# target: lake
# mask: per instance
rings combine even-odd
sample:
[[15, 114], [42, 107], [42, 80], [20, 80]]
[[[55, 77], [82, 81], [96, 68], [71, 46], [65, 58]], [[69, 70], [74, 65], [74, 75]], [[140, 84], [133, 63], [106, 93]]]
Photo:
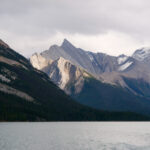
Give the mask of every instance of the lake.
[[0, 123], [0, 150], [150, 150], [150, 122], [58, 122], [30, 123], [19, 123]]

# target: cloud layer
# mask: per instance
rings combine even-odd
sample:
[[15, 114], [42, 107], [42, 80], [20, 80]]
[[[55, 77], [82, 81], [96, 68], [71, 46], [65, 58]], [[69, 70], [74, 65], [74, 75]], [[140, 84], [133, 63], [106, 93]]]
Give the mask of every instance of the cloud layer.
[[117, 55], [123, 53], [127, 54], [131, 54], [134, 49], [144, 46], [150, 46], [150, 1], [148, 0], [89, 0], [41, 0], [1, 0], [0, 3], [0, 37], [13, 47], [23, 54], [27, 56], [33, 53], [33, 52], [48, 49], [49, 45], [55, 43], [60, 43], [64, 38], [68, 38], [71, 42], [77, 46], [93, 51], [99, 51], [108, 53], [113, 55]]

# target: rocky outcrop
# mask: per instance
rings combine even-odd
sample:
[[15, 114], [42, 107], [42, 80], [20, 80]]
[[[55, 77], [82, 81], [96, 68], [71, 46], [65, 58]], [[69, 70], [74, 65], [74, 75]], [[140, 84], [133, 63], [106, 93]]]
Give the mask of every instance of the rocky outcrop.
[[39, 54], [34, 54], [30, 59], [30, 61], [33, 65], [34, 67], [47, 73], [51, 80], [55, 83], [68, 94], [71, 94], [71, 90], [74, 90], [74, 93], [79, 93], [82, 89], [82, 87], [84, 83], [84, 77], [89, 77], [90, 75], [85, 71], [81, 68], [77, 66], [72, 64], [69, 60], [67, 60], [62, 57], [59, 58], [53, 61], [50, 61], [50, 62], [43, 57]]
[[118, 65], [117, 58], [113, 56], [111, 56], [101, 53], [94, 53], [87, 51], [85, 51], [79, 48], [77, 48], [71, 44], [68, 40], [64, 39], [64, 40], [61, 46], [54, 45], [49, 48], [49, 50], [47, 50], [41, 53], [42, 56], [49, 60], [50, 59], [55, 60], [61, 57], [62, 57], [67, 60], [68, 60], [73, 63], [73, 64], [82, 68], [92, 74], [95, 75], [105, 72], [110, 72], [116, 70], [117, 70]]
[[39, 70], [43, 69], [43, 68], [48, 66], [48, 65], [52, 63], [52, 60], [50, 59], [48, 60], [40, 55], [41, 54], [36, 53], [34, 54], [30, 57], [30, 61], [33, 66], [34, 67], [38, 69]]

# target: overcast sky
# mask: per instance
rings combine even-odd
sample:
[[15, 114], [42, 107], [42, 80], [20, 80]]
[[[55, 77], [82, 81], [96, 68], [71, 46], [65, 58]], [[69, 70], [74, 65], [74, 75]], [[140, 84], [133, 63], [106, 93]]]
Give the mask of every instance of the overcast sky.
[[77, 47], [80, 47], [86, 50], [97, 52], [102, 52], [114, 55], [124, 54], [131, 55], [135, 49], [150, 46], [150, 0], [0, 0], [0, 38], [6, 42], [14, 49], [28, 57], [33, 53], [42, 51], [47, 49], [53, 44], [59, 44], [59, 46], [65, 37], [73, 44]]

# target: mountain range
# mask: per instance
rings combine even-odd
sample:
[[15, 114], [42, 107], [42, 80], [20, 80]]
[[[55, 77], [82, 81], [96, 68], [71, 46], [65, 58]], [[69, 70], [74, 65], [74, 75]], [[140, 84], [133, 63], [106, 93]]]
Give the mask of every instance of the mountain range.
[[121, 55], [117, 56], [112, 56], [102, 53], [95, 53], [84, 50], [80, 48], [77, 48], [73, 45], [65, 38], [61, 46], [56, 45], [52, 45], [49, 49], [44, 51], [39, 54], [36, 53], [31, 56], [30, 61], [33, 66], [34, 67], [44, 72], [49, 76], [51, 80], [69, 95], [77, 101], [82, 104], [98, 109], [102, 110], [115, 111], [129, 111], [136, 112], [144, 114], [150, 114], [150, 64], [150, 48], [142, 48], [135, 51], [132, 56]]
[[[97, 121], [104, 120], [102, 121], [115, 120], [150, 120], [149, 116], [144, 116], [136, 113], [130, 112], [115, 112], [99, 110], [91, 108], [87, 106], [81, 104], [74, 100], [68, 95], [53, 83], [47, 75], [43, 72], [32, 67], [28, 59], [27, 59], [10, 48], [7, 44], [0, 40], [0, 121]], [[72, 75], [72, 80], [78, 80], [79, 76], [90, 77], [88, 73], [79, 68], [77, 69], [74, 65], [67, 61], [68, 62], [66, 67], [70, 69], [77, 73], [75, 79]], [[42, 62], [40, 67], [46, 69], [47, 65], [51, 65], [55, 68], [57, 65], [56, 64], [60, 62], [59, 66], [63, 65], [62, 62], [65, 61], [63, 58], [59, 58], [58, 60], [54, 61], [44, 59], [39, 54], [40, 61], [44, 62], [45, 66], [43, 66]], [[55, 71], [57, 75], [57, 67]]]

